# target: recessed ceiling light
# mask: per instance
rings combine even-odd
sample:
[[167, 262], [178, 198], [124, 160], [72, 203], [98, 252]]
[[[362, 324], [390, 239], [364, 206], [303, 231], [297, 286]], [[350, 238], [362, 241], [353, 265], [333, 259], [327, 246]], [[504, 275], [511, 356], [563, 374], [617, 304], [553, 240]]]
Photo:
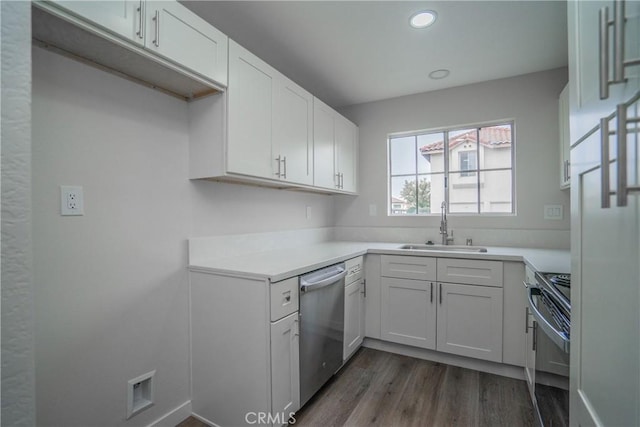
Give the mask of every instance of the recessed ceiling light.
[[447, 69], [438, 69], [440, 70], [435, 70], [429, 73], [429, 77], [432, 79], [442, 79], [447, 77], [450, 73], [451, 72]]
[[437, 16], [436, 12], [428, 10], [418, 12], [410, 18], [410, 25], [415, 28], [423, 28], [427, 27], [431, 25], [435, 22]]

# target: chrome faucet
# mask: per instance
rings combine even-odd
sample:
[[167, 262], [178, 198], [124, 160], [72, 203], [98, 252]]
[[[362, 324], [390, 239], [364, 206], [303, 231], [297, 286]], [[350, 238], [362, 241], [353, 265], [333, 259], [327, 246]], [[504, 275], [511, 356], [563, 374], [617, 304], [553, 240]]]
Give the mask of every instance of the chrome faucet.
[[441, 205], [441, 218], [440, 233], [442, 236], [442, 245], [448, 245], [449, 243], [453, 243], [454, 239], [453, 234], [453, 230], [451, 230], [450, 236], [447, 228], [446, 207], [446, 203], [444, 200]]

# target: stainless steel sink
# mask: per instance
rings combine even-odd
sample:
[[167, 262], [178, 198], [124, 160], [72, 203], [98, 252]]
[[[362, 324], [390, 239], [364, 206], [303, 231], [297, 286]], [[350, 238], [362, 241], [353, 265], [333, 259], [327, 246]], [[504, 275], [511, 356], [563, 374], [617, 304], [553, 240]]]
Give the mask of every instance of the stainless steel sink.
[[399, 247], [399, 249], [409, 250], [428, 251], [440, 251], [463, 252], [487, 252], [487, 248], [475, 246], [453, 245], [442, 245], [410, 244], [406, 244]]

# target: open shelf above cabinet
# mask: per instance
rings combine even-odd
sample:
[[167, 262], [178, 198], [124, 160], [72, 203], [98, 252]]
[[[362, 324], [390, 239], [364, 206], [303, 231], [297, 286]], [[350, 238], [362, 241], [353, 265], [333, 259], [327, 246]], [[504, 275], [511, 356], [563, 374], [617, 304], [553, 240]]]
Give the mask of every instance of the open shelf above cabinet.
[[[221, 84], [190, 70], [182, 65], [162, 57], [141, 45], [120, 37], [49, 3], [36, 2], [32, 8], [32, 36], [34, 45], [45, 48], [132, 81], [184, 100], [189, 100], [204, 97], [224, 90], [226, 84]], [[224, 67], [226, 74], [226, 46], [224, 46], [225, 63], [216, 65]], [[226, 35], [223, 43], [227, 43]]]

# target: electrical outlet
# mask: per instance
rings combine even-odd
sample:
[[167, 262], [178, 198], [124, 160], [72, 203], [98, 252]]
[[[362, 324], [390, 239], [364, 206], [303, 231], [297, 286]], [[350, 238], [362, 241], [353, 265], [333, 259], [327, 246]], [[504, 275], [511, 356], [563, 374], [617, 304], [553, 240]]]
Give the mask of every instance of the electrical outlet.
[[71, 216], [84, 215], [84, 205], [83, 188], [80, 186], [60, 186], [61, 202], [61, 216]]

